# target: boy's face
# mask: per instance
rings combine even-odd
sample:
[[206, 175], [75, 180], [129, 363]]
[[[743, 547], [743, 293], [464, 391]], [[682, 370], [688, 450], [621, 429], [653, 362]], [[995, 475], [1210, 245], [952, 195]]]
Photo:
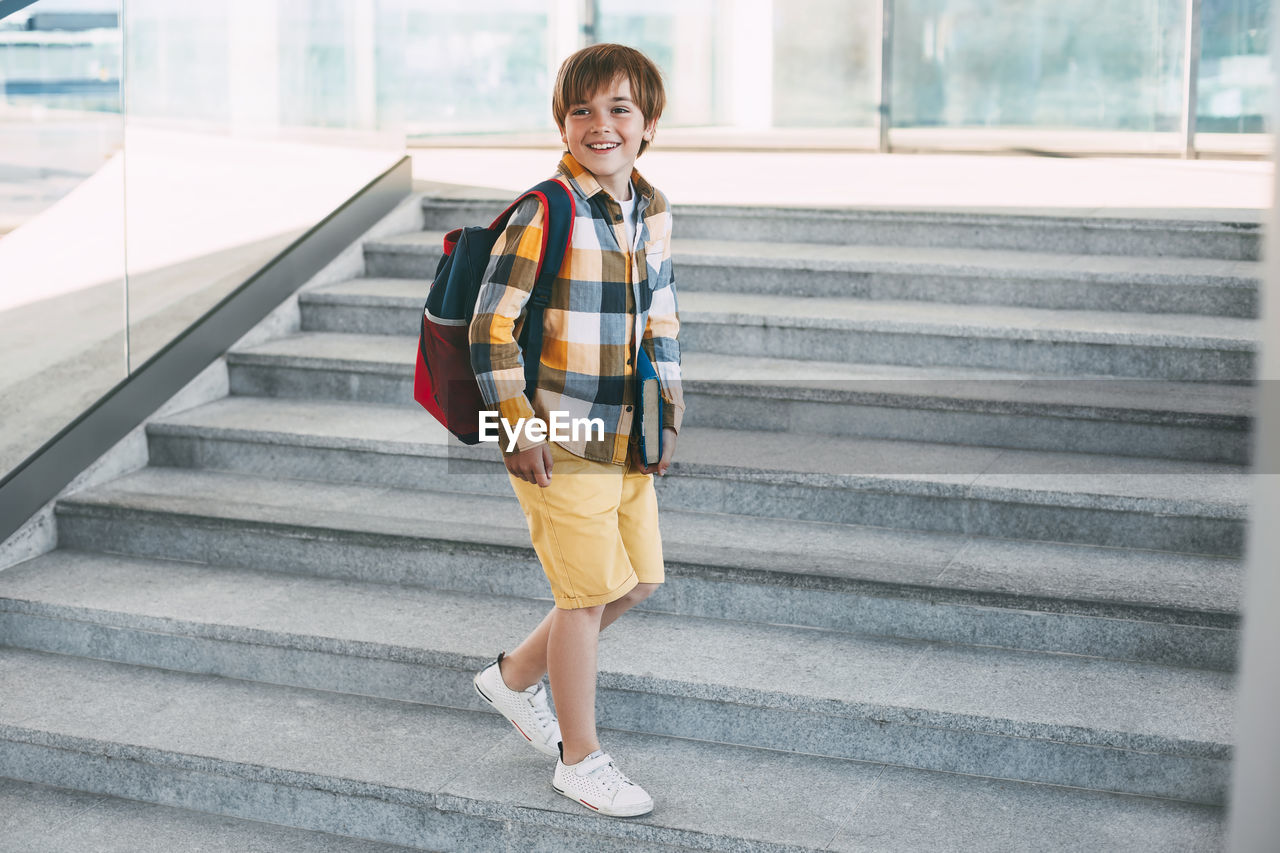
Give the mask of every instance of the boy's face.
[[599, 90], [587, 102], [570, 104], [562, 130], [562, 139], [575, 159], [595, 176], [604, 188], [616, 199], [621, 200], [626, 196], [626, 189], [642, 140], [652, 140], [656, 121], [647, 123], [631, 97], [630, 81], [621, 74], [610, 85]]

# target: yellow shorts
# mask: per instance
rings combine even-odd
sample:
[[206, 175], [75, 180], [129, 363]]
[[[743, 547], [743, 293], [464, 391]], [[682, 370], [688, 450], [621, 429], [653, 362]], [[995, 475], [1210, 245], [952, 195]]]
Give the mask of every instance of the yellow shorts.
[[508, 475], [528, 522], [532, 542], [551, 586], [557, 608], [575, 609], [604, 604], [622, 597], [640, 583], [663, 583], [664, 568], [652, 474], [643, 474], [630, 463], [624, 466], [585, 460], [550, 442], [553, 461], [551, 483], [545, 488]]

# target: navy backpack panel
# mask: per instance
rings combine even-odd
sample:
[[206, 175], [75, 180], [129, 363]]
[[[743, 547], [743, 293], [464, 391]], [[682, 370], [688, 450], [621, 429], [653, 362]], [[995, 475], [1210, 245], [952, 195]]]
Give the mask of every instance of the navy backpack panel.
[[538, 198], [545, 212], [542, 248], [536, 282], [527, 306], [527, 315], [519, 341], [523, 354], [527, 395], [531, 398], [535, 390], [542, 346], [543, 312], [549, 302], [553, 282], [561, 266], [572, 236], [574, 203], [570, 190], [558, 180], [546, 180], [523, 194], [487, 227], [473, 226], [452, 230], [444, 239], [444, 250], [424, 307], [415, 371], [414, 398], [465, 444], [478, 444], [480, 412], [486, 409], [470, 361], [469, 329], [481, 284], [493, 248], [518, 203], [531, 195]]

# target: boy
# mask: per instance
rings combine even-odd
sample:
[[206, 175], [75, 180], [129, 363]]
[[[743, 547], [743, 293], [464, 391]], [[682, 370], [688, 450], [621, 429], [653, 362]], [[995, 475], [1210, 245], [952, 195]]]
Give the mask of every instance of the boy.
[[[476, 689], [541, 753], [559, 756], [552, 782], [556, 791], [604, 815], [633, 817], [653, 810], [652, 798], [616, 768], [598, 742], [594, 721], [598, 633], [663, 583], [664, 573], [652, 473], [665, 474], [673, 456], [684, 405], [680, 388], [677, 309], [670, 257], [671, 216], [666, 198], [642, 178], [633, 163], [652, 140], [665, 99], [660, 72], [642, 53], [622, 45], [598, 44], [571, 55], [558, 70], [552, 111], [567, 149], [554, 176], [571, 190], [576, 210], [572, 240], [545, 311], [540, 369], [531, 404], [525, 393], [522, 356], [517, 341], [537, 269], [545, 213], [535, 198], [517, 206], [489, 261], [470, 331], [473, 365], [485, 403], [513, 427], [520, 418], [600, 418], [605, 426], [556, 444], [521, 432], [513, 452], [502, 447], [512, 486], [527, 518], [533, 544], [552, 588], [555, 607], [523, 642], [475, 676]], [[656, 465], [646, 466], [636, 457], [634, 372], [637, 345], [643, 345], [660, 376], [665, 406], [662, 455]], [[550, 711], [541, 679], [548, 672], [560, 720]]]

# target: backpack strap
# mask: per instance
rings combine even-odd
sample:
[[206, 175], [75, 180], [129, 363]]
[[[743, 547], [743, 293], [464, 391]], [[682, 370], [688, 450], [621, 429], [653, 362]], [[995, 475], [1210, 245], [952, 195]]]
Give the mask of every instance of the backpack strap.
[[557, 179], [547, 179], [524, 193], [493, 221], [489, 229], [498, 230], [504, 228], [516, 206], [527, 197], [537, 197], [546, 213], [535, 283], [528, 304], [526, 321], [519, 340], [523, 356], [527, 396], [532, 400], [535, 392], [542, 348], [544, 311], [550, 301], [553, 282], [559, 271], [571, 242], [575, 212], [575, 203], [570, 189]]

